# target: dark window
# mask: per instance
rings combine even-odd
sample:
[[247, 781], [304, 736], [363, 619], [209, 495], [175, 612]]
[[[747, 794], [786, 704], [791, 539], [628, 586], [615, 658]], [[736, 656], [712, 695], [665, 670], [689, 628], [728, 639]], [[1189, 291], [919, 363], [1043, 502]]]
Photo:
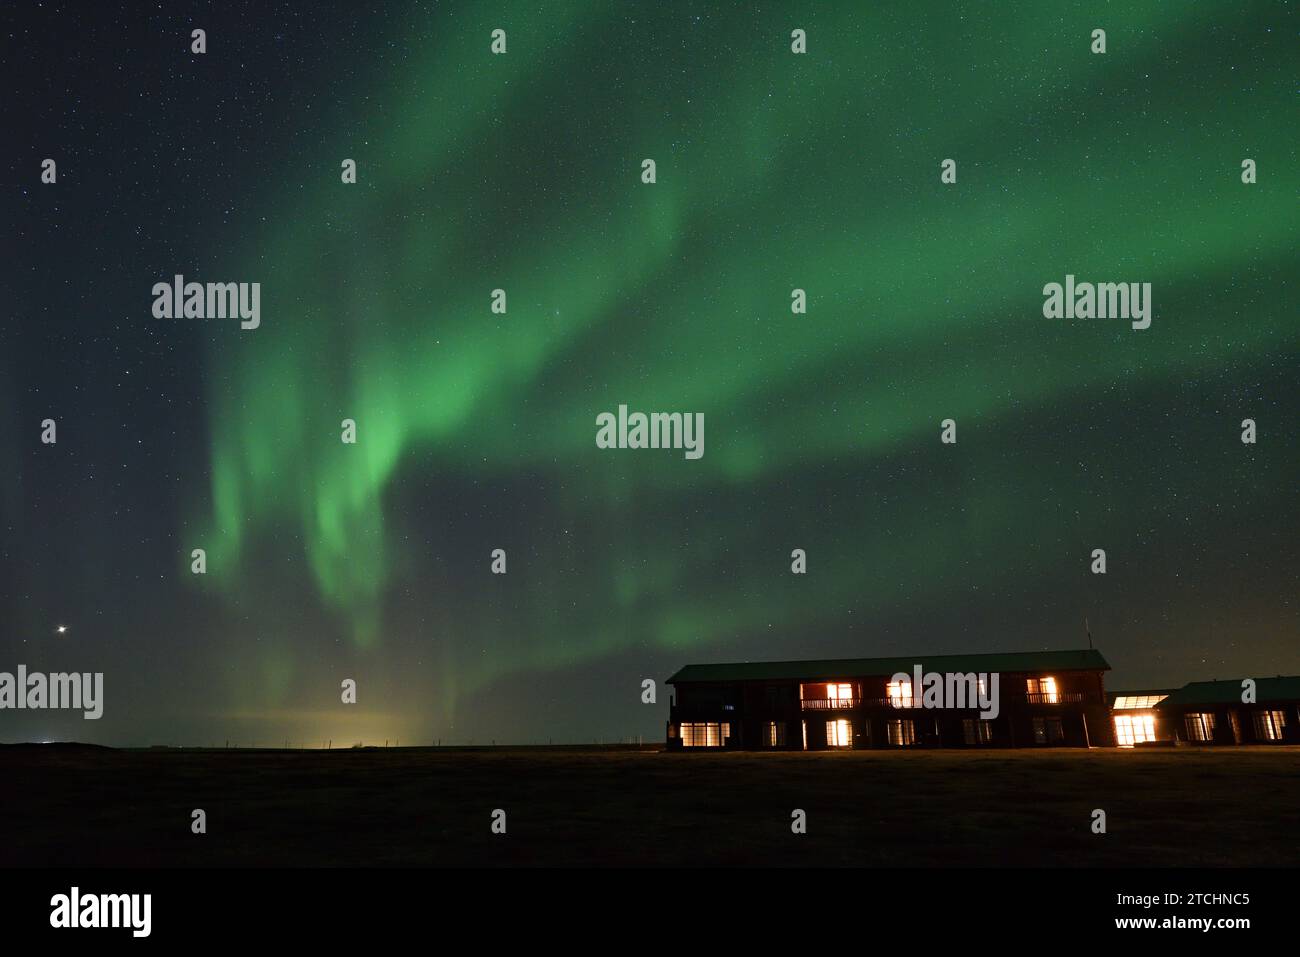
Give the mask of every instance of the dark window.
[[909, 746], [915, 744], [915, 726], [912, 720], [903, 719], [887, 721], [888, 743], [894, 746]]
[[1064, 738], [1062, 722], [1059, 717], [1033, 718], [1033, 732], [1035, 744], [1051, 745], [1063, 742]]

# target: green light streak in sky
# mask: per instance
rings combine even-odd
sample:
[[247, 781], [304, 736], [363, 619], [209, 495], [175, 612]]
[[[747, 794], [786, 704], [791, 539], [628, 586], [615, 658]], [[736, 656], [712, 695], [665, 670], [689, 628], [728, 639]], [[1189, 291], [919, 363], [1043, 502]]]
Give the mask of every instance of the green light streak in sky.
[[[551, 485], [556, 524], [582, 524], [601, 557], [591, 559], [591, 609], [567, 614], [534, 640], [516, 638], [491, 662], [459, 661], [454, 680], [462, 689], [511, 669], [579, 660], [631, 641], [618, 616], [637, 619], [637, 634], [671, 646], [839, 612], [848, 600], [862, 613], [971, 579], [970, 554], [985, 555], [985, 582], [1032, 567], [1032, 555], [987, 555], [1057, 510], [1007, 493], [1022, 480], [1041, 490], [1070, 483], [1070, 471], [1031, 447], [1020, 465], [981, 449], [980, 438], [1025, 427], [1026, 418], [1115, 387], [1157, 389], [1227, 365], [1244, 368], [1297, 344], [1293, 307], [1268, 294], [1274, 275], [1296, 265], [1295, 156], [1272, 148], [1282, 116], [1293, 117], [1292, 66], [1280, 55], [1235, 84], [1212, 49], [1238, 22], [1233, 6], [1140, 5], [1105, 11], [1111, 52], [1096, 58], [1086, 48], [1092, 15], [1029, 4], [999, 8], [997, 22], [815, 5], [786, 17], [726, 14], [697, 25], [686, 14], [598, 4], [565, 3], [542, 15], [477, 8], [449, 29], [429, 23], [407, 73], [374, 82], [366, 147], [342, 115], [307, 167], [295, 161], [265, 193], [272, 225], [253, 242], [245, 275], [263, 282], [263, 328], [215, 342], [211, 358], [212, 458], [210, 566], [232, 594], [247, 584], [240, 557], [258, 541], [305, 555], [317, 590], [363, 648], [381, 635], [386, 592], [403, 562], [385, 499], [410, 460], [473, 481], [536, 473]], [[862, 531], [839, 546], [818, 517], [817, 575], [772, 588], [790, 547], [717, 496], [751, 496], [757, 510], [822, 469], [868, 472], [917, 446], [937, 446], [940, 419], [958, 419], [963, 479], [931, 475], [883, 506], [866, 500], [837, 506], [833, 524]], [[1152, 282], [1156, 320], [1145, 333], [1118, 321], [1044, 321], [1040, 288], [1070, 272], [1082, 280]], [[705, 413], [705, 457], [596, 450], [595, 416], [622, 403], [638, 409]], [[722, 541], [773, 552], [763, 571], [692, 590], [692, 581], [734, 554]], [[931, 492], [965, 505], [967, 523], [935, 524]], [[511, 554], [538, 610], [553, 591]], [[699, 521], [645, 531], [678, 505], [701, 510]], [[809, 29], [810, 54], [791, 56], [786, 22]], [[509, 30], [510, 53], [490, 57], [487, 35], [498, 24]], [[359, 185], [338, 183], [341, 157], [359, 160]], [[1241, 158], [1260, 162], [1260, 185], [1239, 184]], [[809, 315], [790, 316], [790, 289], [808, 289]], [[508, 292], [508, 316], [488, 313], [490, 289]], [[939, 162], [958, 159], [958, 185], [940, 185]], [[658, 184], [639, 183], [641, 158], [657, 159]], [[341, 419], [358, 421], [358, 445], [339, 442]], [[686, 524], [698, 530], [696, 551], [681, 551]], [[815, 509], [817, 496], [798, 491], [791, 501]], [[1105, 507], [1085, 500], [1082, 522]]]

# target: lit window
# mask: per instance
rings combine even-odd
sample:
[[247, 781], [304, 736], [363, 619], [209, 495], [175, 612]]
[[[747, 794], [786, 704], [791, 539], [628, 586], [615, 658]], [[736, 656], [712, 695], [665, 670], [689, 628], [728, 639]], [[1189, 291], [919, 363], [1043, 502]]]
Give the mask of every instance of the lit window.
[[723, 747], [730, 735], [730, 723], [706, 722], [683, 722], [681, 726], [681, 735], [683, 747]]
[[888, 739], [889, 745], [902, 746], [911, 745], [915, 743], [914, 721], [906, 719], [895, 719], [887, 722]]
[[767, 742], [769, 747], [783, 747], [785, 744], [785, 722], [768, 722], [767, 727]]
[[1116, 697], [1112, 710], [1149, 709], [1165, 699], [1167, 695], [1121, 695]]
[[1213, 713], [1190, 713], [1185, 716], [1185, 723], [1188, 740], [1196, 742], [1211, 742], [1213, 739], [1215, 723], [1215, 717]]
[[848, 700], [852, 698], [852, 688], [851, 684], [845, 683], [827, 684], [827, 698], [831, 700]]
[[852, 732], [851, 723], [845, 719], [826, 721], [826, 738], [828, 747], [850, 747], [852, 743]]
[[898, 681], [890, 681], [887, 686], [887, 695], [891, 706], [898, 708], [909, 708], [914, 706], [912, 695], [912, 684], [910, 680], [905, 679]]
[[992, 739], [992, 726], [991, 721], [978, 719], [963, 719], [963, 728], [965, 743], [970, 745], [989, 744]]
[[1053, 704], [1058, 703], [1057, 685], [1054, 677], [1027, 678], [1027, 691], [1031, 702]]
[[1278, 741], [1282, 740], [1285, 715], [1282, 711], [1261, 711], [1254, 714], [1255, 731], [1257, 739], [1267, 741]]
[[1155, 740], [1154, 716], [1149, 714], [1139, 715], [1118, 715], [1114, 717], [1114, 721], [1117, 743], [1119, 747], [1132, 747], [1140, 743]]

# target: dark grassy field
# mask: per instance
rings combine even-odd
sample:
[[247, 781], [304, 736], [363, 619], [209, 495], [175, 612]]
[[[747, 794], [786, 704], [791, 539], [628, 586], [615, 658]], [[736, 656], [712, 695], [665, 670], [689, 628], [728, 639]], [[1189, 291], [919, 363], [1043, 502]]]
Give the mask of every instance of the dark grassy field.
[[[126, 751], [73, 747], [0, 747], [0, 864], [10, 866], [349, 866], [655, 865], [1076, 866], [1293, 866], [1300, 861], [1300, 748], [1129, 751], [865, 752], [802, 754], [671, 754], [635, 749], [550, 749], [275, 751]], [[795, 807], [808, 812], [808, 834], [792, 835], [789, 816]], [[508, 812], [508, 834], [492, 835], [489, 824], [494, 807]], [[208, 834], [190, 833], [193, 808], [207, 810]], [[1107, 811], [1108, 834], [1090, 833], [1092, 809]]]

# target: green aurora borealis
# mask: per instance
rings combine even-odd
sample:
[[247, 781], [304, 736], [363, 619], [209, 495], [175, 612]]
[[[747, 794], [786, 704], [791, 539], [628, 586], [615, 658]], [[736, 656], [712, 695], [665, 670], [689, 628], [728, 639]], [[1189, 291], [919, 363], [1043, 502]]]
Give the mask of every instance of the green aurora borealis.
[[[242, 26], [285, 35], [283, 59], [239, 66], [267, 79], [260, 120], [230, 153], [167, 160], [226, 166], [204, 203], [234, 210], [225, 225], [189, 233], [193, 259], [140, 261], [110, 308], [143, 325], [154, 280], [261, 281], [262, 328], [198, 319], [178, 358], [152, 361], [191, 369], [193, 441], [164, 496], [167, 531], [138, 544], [167, 575], [123, 587], [123, 605], [152, 602], [157, 612], [117, 638], [116, 662], [159, 654], [151, 629], [203, 634], [175, 660], [178, 687], [140, 694], [141, 705], [103, 736], [576, 739], [661, 732], [664, 709], [639, 705], [639, 683], [688, 661], [1071, 647], [1083, 644], [1085, 615], [1120, 688], [1297, 668], [1297, 256], [1296, 11], [1277, 3], [732, 4], [571, 3], [402, 7], [368, 18]], [[1153, 283], [1154, 322], [1143, 332], [1120, 320], [1044, 320], [1041, 287], [1070, 273], [1082, 280]], [[705, 414], [706, 453], [597, 450], [595, 417], [619, 406]], [[15, 620], [34, 628], [65, 612], [35, 580], [72, 554], [34, 543], [40, 464], [2, 500], [18, 542], [43, 556], [22, 572]], [[220, 90], [242, 56], [216, 20], [208, 55], [168, 62]], [[112, 530], [83, 514], [81, 560], [112, 566]], [[359, 719], [338, 715], [341, 678], [359, 680]], [[189, 576], [189, 548], [207, 548], [208, 576]], [[790, 549], [807, 549], [809, 574], [790, 575]], [[1107, 549], [1109, 574], [1087, 573], [1094, 547]], [[791, 289], [807, 289], [808, 315], [790, 315]], [[491, 549], [507, 550], [508, 575], [489, 574]], [[508, 54], [488, 53], [494, 27], [508, 31]], [[808, 54], [789, 52], [792, 28], [808, 30]], [[1259, 422], [1259, 444], [1241, 444], [1240, 421]], [[1107, 54], [1089, 53], [1092, 28], [1107, 29]], [[339, 183], [345, 156], [358, 162], [358, 184]], [[944, 418], [957, 420], [958, 444], [939, 444]], [[338, 441], [343, 418], [357, 421], [357, 445]], [[25, 438], [43, 412], [3, 426]], [[940, 161], [957, 160], [957, 184], [940, 183]], [[1244, 157], [1258, 162], [1259, 183], [1241, 184]], [[640, 183], [641, 159], [656, 159], [657, 183]], [[488, 310], [494, 288], [507, 291], [508, 314]], [[36, 372], [0, 365], [17, 389]]]

